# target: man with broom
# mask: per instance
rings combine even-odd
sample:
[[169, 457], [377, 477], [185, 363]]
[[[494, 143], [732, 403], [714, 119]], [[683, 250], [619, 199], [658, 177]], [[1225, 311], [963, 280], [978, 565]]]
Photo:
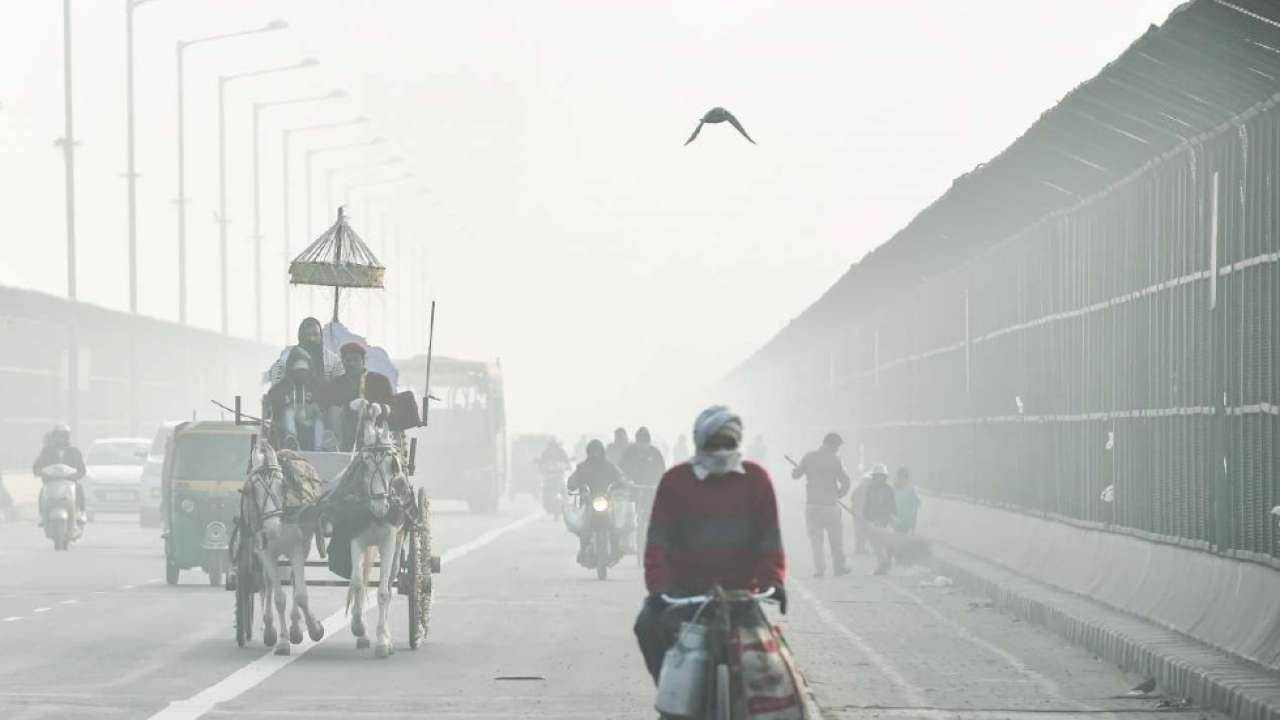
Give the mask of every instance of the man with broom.
[[806, 523], [813, 554], [816, 578], [825, 575], [825, 557], [824, 544], [829, 544], [834, 576], [848, 575], [843, 543], [843, 525], [838, 501], [850, 490], [851, 480], [844, 468], [838, 452], [843, 442], [838, 434], [831, 432], [825, 436], [819, 448], [806, 454], [799, 463], [793, 462], [792, 478], [806, 477]]

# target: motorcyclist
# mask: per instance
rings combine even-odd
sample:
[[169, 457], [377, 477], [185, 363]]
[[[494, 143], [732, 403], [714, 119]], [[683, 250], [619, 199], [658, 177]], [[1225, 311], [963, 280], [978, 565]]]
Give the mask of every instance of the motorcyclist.
[[772, 587], [784, 615], [788, 607], [784, 584], [786, 566], [772, 481], [763, 466], [743, 460], [739, 451], [743, 430], [742, 419], [725, 406], [714, 406], [700, 413], [693, 428], [696, 453], [692, 459], [674, 466], [663, 475], [654, 500], [645, 550], [645, 578], [648, 596], [633, 628], [647, 667], [656, 683], [666, 651], [673, 645], [680, 622], [689, 620], [696, 610], [693, 606], [670, 609], [661, 594], [680, 595], [704, 593], [716, 584], [727, 590], [763, 590]]
[[625, 428], [620, 427], [615, 429], [613, 441], [606, 447], [606, 456], [609, 461], [616, 465], [620, 464], [623, 456], [627, 449], [631, 444]]
[[[558, 439], [553, 437], [548, 443], [538, 458], [536, 464], [542, 477], [542, 490], [544, 503], [553, 503], [547, 506], [547, 510], [554, 515], [560, 510], [554, 504], [559, 502], [565, 491], [564, 480], [564, 473], [572, 464], [571, 460]], [[550, 488], [551, 483], [556, 484], [554, 496], [550, 496], [546, 493]]]
[[570, 458], [557, 438], [553, 438], [548, 443], [539, 457], [538, 462], [539, 467], [545, 471], [555, 464], [570, 465], [571, 463]]
[[683, 462], [688, 460], [691, 454], [688, 445], [685, 434], [679, 434], [672, 449], [672, 458], [673, 462]]
[[[591, 495], [607, 494], [611, 488], [624, 481], [622, 472], [615, 464], [608, 460], [603, 442], [592, 439], [586, 447], [587, 457], [575, 470], [568, 480], [568, 488], [570, 492]], [[580, 547], [578, 555], [578, 563], [585, 562], [589, 532], [579, 532]]]
[[647, 427], [640, 427], [635, 433], [635, 442], [624, 451], [620, 464], [620, 468], [633, 488], [638, 512], [642, 518], [647, 519], [657, 485], [666, 469], [665, 461], [660, 450], [652, 444], [650, 432]]
[[[46, 442], [33, 465], [33, 474], [44, 479], [43, 470], [50, 465], [63, 464], [70, 466], [76, 472], [68, 479], [73, 481], [75, 486], [76, 505], [79, 523], [84, 524], [87, 520], [85, 509], [85, 493], [80, 481], [86, 475], [86, 470], [81, 452], [71, 444], [71, 430], [66, 424], [57, 424], [46, 437]], [[40, 524], [43, 525], [44, 511], [43, 491], [39, 498]]]

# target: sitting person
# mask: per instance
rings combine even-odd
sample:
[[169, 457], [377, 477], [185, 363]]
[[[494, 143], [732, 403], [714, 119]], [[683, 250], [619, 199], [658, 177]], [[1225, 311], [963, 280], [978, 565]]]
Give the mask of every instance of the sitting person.
[[288, 361], [295, 351], [300, 349], [306, 351], [319, 386], [343, 374], [344, 370], [339, 357], [323, 344], [323, 330], [319, 321], [313, 317], [307, 317], [300, 323], [297, 334], [298, 344], [286, 348], [267, 372], [266, 379], [267, 384], [273, 386], [283, 381], [288, 369]]
[[318, 393], [320, 387], [312, 368], [309, 352], [296, 346], [287, 361], [287, 374], [269, 389], [268, 396], [273, 417], [279, 419], [274, 442], [278, 448], [296, 450], [316, 450], [322, 448], [324, 428], [321, 420]]
[[388, 412], [392, 402], [393, 392], [389, 379], [380, 373], [369, 371], [365, 368], [366, 350], [360, 343], [350, 342], [340, 348], [341, 361], [346, 373], [330, 381], [322, 393], [322, 404], [325, 410], [328, 427], [332, 429], [337, 437], [338, 450], [350, 452], [356, 446], [358, 414], [351, 406], [354, 400], [361, 398], [384, 406], [384, 411]]

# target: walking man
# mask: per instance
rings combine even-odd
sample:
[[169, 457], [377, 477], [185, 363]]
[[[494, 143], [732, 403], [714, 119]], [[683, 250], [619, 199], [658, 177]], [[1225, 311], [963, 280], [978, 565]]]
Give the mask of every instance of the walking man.
[[827, 434], [819, 448], [806, 454], [793, 468], [792, 478], [806, 477], [806, 526], [812, 549], [816, 577], [823, 577], [826, 568], [824, 545], [829, 543], [834, 576], [840, 576], [848, 574], [843, 544], [843, 526], [838, 501], [850, 490], [851, 480], [844, 468], [838, 453], [843, 441], [839, 435], [833, 432]]

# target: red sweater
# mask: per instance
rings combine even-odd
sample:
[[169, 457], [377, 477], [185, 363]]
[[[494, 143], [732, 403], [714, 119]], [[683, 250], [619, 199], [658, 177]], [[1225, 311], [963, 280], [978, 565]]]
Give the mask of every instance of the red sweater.
[[745, 473], [735, 473], [698, 480], [688, 462], [674, 466], [663, 475], [654, 498], [644, 557], [646, 586], [650, 592], [701, 593], [715, 583], [727, 589], [762, 589], [783, 584], [785, 574], [785, 557], [781, 541], [776, 500], [771, 479], [766, 471], [756, 463], [744, 462]]

